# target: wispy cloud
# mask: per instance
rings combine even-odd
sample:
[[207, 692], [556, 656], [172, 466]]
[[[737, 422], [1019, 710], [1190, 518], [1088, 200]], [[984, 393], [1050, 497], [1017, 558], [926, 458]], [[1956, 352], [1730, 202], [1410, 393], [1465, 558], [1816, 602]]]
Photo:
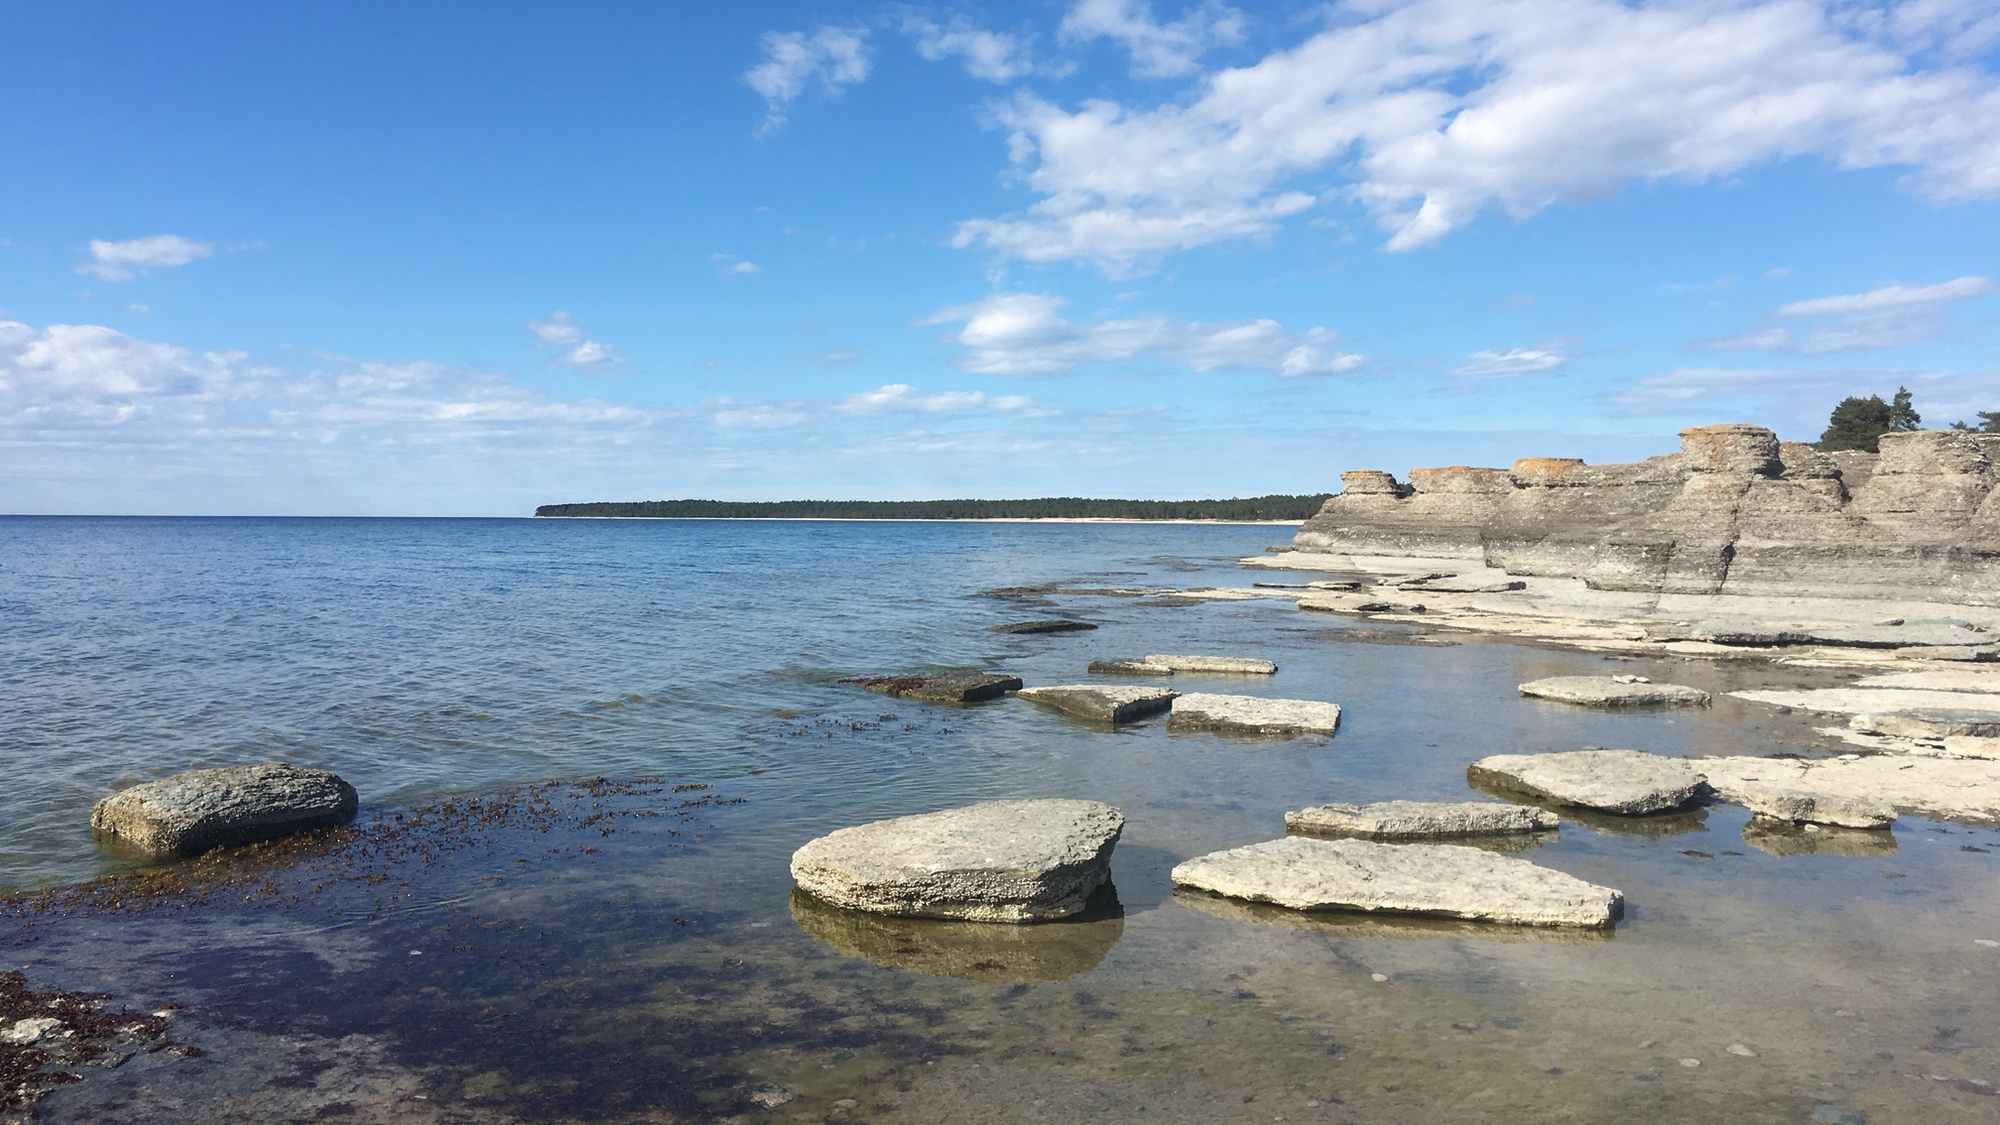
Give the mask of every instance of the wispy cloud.
[[955, 15], [943, 26], [926, 16], [912, 14], [903, 19], [902, 28], [919, 54], [927, 60], [938, 61], [957, 56], [970, 76], [1004, 85], [1033, 71], [1030, 44], [1024, 37], [980, 28], [961, 15]]
[[1562, 341], [1553, 341], [1526, 348], [1476, 351], [1469, 356], [1471, 362], [1451, 370], [1450, 375], [1477, 378], [1509, 377], [1541, 373], [1560, 369], [1568, 364]]
[[978, 410], [1015, 411], [1025, 409], [1034, 403], [1029, 396], [990, 396], [978, 390], [933, 392], [921, 391], [907, 384], [888, 384], [876, 390], [850, 396], [834, 403], [834, 409], [850, 414], [871, 415], [890, 413], [919, 413], [924, 414], [961, 413]]
[[213, 255], [215, 248], [212, 244], [169, 234], [160, 234], [122, 241], [93, 240], [88, 244], [90, 259], [76, 266], [76, 273], [115, 283], [131, 281], [156, 269], [175, 268]]
[[1789, 321], [1823, 320], [1827, 322], [1800, 335], [1791, 328], [1777, 324], [1737, 335], [1698, 341], [1696, 346], [1708, 351], [1767, 351], [1814, 355], [1845, 351], [1890, 348], [1928, 341], [1945, 331], [1947, 310], [1951, 304], [2000, 290], [2000, 285], [1983, 276], [1967, 276], [1928, 286], [1891, 285], [1857, 294], [1839, 295], [1789, 303], [1774, 310], [1771, 317]]
[[1201, 56], [1213, 48], [1242, 42], [1246, 21], [1241, 12], [1212, 0], [1190, 7], [1182, 19], [1166, 24], [1155, 19], [1147, 0], [1080, 0], [1064, 17], [1057, 34], [1064, 43], [1086, 42], [1098, 38], [1110, 38], [1124, 45], [1129, 53], [1134, 77], [1171, 78], [1193, 73]]
[[1129, 360], [1146, 354], [1170, 359], [1199, 372], [1222, 370], [1267, 370], [1287, 377], [1345, 372], [1361, 365], [1365, 357], [1335, 351], [1336, 334], [1317, 327], [1300, 334], [1287, 333], [1277, 321], [1179, 322], [1160, 316], [1074, 323], [1061, 316], [1064, 300], [1047, 294], [998, 293], [969, 304], [946, 308], [925, 319], [922, 324], [964, 323], [952, 339], [969, 350], [954, 361], [963, 371], [995, 375], [1049, 375], [1067, 372], [1081, 365]]
[[[1784, 0], [1730, 0], [1697, 4], [1633, 4], [1615, 0], [1414, 0], [1344, 7], [1333, 26], [1246, 67], [1211, 72], [1195, 94], [1135, 106], [1093, 97], [1072, 108], [1024, 93], [1000, 108], [1016, 179], [1041, 197], [1023, 212], [963, 222], [954, 243], [1028, 261], [1087, 260], [1114, 276], [1148, 268], [1164, 253], [1261, 234], [1321, 200], [1352, 202], [1372, 211], [1394, 252], [1424, 247], [1490, 211], [1524, 219], [1554, 205], [1599, 199], [1635, 182], [1707, 182], [1780, 160], [1811, 156], [1840, 169], [1905, 167], [1904, 187], [1935, 201], [2000, 195], [2000, 78], [1960, 48], [1985, 32], [1948, 23], [1926, 33], [1891, 34], [1851, 16], [1853, 6]], [[1129, 23], [1135, 6], [1104, 0], [1071, 11], [1072, 37]], [[1161, 55], [1170, 71], [1185, 55]]]
[[622, 366], [624, 359], [611, 344], [587, 338], [584, 328], [563, 310], [556, 310], [547, 319], [527, 322], [528, 329], [543, 346], [551, 350], [556, 363], [580, 369], [603, 371]]
[[860, 82], [870, 74], [871, 64], [866, 48], [867, 29], [824, 26], [809, 34], [801, 31], [767, 32], [760, 39], [764, 60], [744, 73], [744, 80], [767, 101], [767, 115], [756, 131], [760, 138], [768, 135], [785, 125], [790, 105], [816, 80], [828, 96], [836, 95], [841, 87]]

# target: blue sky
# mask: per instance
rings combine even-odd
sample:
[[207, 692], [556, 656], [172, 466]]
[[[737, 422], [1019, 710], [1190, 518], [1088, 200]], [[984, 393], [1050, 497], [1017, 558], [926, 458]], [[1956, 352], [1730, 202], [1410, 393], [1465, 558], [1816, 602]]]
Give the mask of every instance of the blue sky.
[[553, 501], [678, 497], [1209, 496], [1332, 490], [1344, 468], [1507, 463], [1532, 454], [1626, 461], [1670, 450], [1681, 425], [1750, 420], [1809, 441], [1840, 396], [1911, 388], [1928, 425], [2000, 409], [2000, 8], [1990, 2], [1636, 4], [1573, 0], [1228, 5], [1079, 0], [1009, 5], [0, 4], [0, 511], [505, 515]]

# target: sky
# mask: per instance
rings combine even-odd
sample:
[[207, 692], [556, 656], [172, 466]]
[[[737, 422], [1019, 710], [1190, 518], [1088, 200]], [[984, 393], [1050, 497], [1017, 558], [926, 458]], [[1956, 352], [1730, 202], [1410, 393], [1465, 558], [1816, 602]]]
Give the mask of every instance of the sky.
[[2000, 411], [2000, 2], [1485, 0], [1248, 4], [1078, 0], [977, 5], [372, 2], [116, 4], [0, 1], [0, 513], [528, 515], [538, 503], [675, 498], [1207, 497], [1337, 491], [1339, 472], [1569, 455], [1606, 463], [1672, 452], [1680, 427], [1739, 420], [1812, 441], [1841, 397], [1910, 390], [1927, 427]]

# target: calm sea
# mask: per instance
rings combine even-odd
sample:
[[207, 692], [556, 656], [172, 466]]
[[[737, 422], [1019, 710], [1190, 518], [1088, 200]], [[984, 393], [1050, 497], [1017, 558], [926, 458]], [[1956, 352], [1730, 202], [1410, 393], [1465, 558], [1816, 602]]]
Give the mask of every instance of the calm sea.
[[[1464, 766], [1487, 754], [1619, 745], [1668, 754], [1831, 752], [1812, 719], [1721, 699], [1707, 711], [1601, 715], [1520, 699], [1514, 685], [1539, 676], [1626, 670], [1712, 689], [1832, 683], [1830, 674], [1757, 662], [1634, 660], [1300, 612], [1286, 599], [1199, 603], [1094, 593], [995, 598], [989, 589], [1063, 582], [1098, 588], [1237, 586], [1287, 577], [1238, 564], [1291, 532], [1271, 526], [832, 522], [0, 518], [0, 882], [22, 889], [111, 871], [87, 833], [91, 803], [119, 787], [193, 767], [281, 760], [332, 768], [357, 786], [368, 822], [438, 795], [478, 795], [541, 779], [665, 775], [739, 804], [700, 809], [701, 825], [519, 837], [439, 864], [408, 862], [375, 900], [300, 898], [159, 914], [8, 922], [20, 966], [42, 981], [179, 1004], [210, 1053], [197, 1066], [143, 1059], [50, 1097], [52, 1121], [285, 1120], [427, 1105], [527, 1120], [760, 1120], [756, 1090], [785, 1088], [776, 1120], [1620, 1120], [1807, 1121], [1822, 1100], [1867, 1109], [1871, 1121], [1974, 1120], [2000, 1064], [2000, 1016], [1986, 1003], [2000, 979], [2000, 846], [1995, 832], [1910, 820], [1860, 843], [1751, 840], [1738, 807], [1639, 822], [1572, 817], [1531, 859], [1625, 891], [1631, 910], [1615, 934], [1581, 942], [1504, 929], [1316, 920], [1174, 894], [1167, 873], [1179, 859], [1282, 834], [1284, 810], [1336, 800], [1473, 799]], [[997, 797], [1101, 798], [1129, 818], [1114, 860], [1115, 913], [1082, 926], [985, 928], [848, 918], [792, 899], [786, 859], [806, 839], [843, 825]], [[1266, 656], [1282, 666], [1273, 678], [1174, 677], [1173, 687], [1333, 701], [1347, 709], [1337, 739], [1255, 740], [1167, 732], [1161, 722], [1097, 729], [1012, 699], [966, 709], [914, 704], [837, 685], [840, 677], [973, 665], [1044, 684], [1083, 681], [1089, 660], [1154, 652]], [[1007, 636], [987, 626], [1054, 615], [1092, 621], [1094, 632]], [[319, 1068], [290, 1086], [264, 1081], [287, 1051]]]

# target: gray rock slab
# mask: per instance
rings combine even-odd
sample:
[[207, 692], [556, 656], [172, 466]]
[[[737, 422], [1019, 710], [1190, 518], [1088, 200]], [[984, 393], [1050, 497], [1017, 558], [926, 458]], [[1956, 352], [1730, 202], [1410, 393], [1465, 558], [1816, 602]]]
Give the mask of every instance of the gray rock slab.
[[1316, 734], [1333, 735], [1338, 727], [1342, 708], [1333, 703], [1212, 693], [1185, 693], [1174, 700], [1168, 726], [1170, 730], [1202, 730], [1277, 735]]
[[1272, 661], [1254, 658], [1196, 655], [1174, 655], [1150, 654], [1143, 658], [1145, 663], [1166, 668], [1174, 672], [1270, 675], [1277, 671], [1277, 665]]
[[1136, 686], [1114, 686], [1081, 684], [1025, 688], [1016, 693], [1019, 698], [1057, 709], [1077, 717], [1097, 722], [1114, 723], [1130, 722], [1170, 709], [1178, 693], [1168, 689]]
[[1177, 865], [1170, 874], [1175, 884], [1238, 899], [1275, 904], [1297, 910], [1355, 910], [1416, 914], [1521, 925], [1608, 927], [1622, 911], [1623, 894], [1525, 861], [1471, 848], [1441, 844], [1387, 844], [1355, 839], [1325, 840], [1294, 836], [1200, 856]]
[[1520, 684], [1518, 690], [1522, 695], [1575, 705], [1602, 708], [1629, 708], [1663, 706], [1706, 706], [1712, 701], [1708, 692], [1682, 685], [1652, 683], [1637, 677], [1619, 676], [1564, 676], [1547, 678]]
[[1943, 739], [1943, 747], [1946, 752], [1959, 757], [1992, 760], [2000, 760], [2000, 738], [1993, 738], [1970, 736], [1948, 736]]
[[1587, 750], [1527, 755], [1498, 755], [1479, 760], [1468, 767], [1468, 778], [1475, 783], [1487, 783], [1572, 805], [1622, 815], [1640, 815], [1681, 808], [1708, 792], [1707, 777], [1687, 760], [1660, 757], [1632, 750]]
[[196, 856], [215, 848], [278, 838], [351, 820], [359, 807], [355, 789], [333, 773], [323, 770], [276, 763], [253, 766], [196, 770], [132, 787], [100, 800], [92, 810], [91, 825], [94, 835], [153, 856]]
[[969, 703], [989, 701], [1021, 688], [1024, 682], [1015, 676], [970, 672], [955, 672], [894, 677], [869, 677], [840, 680], [842, 684], [852, 685], [898, 697], [932, 702]]
[[1333, 804], [1286, 812], [1287, 829], [1323, 835], [1380, 840], [1436, 839], [1467, 836], [1526, 833], [1556, 829], [1560, 821], [1556, 814], [1539, 808], [1489, 802], [1437, 802], [1395, 801], [1365, 805]]
[[809, 842], [793, 854], [790, 870], [799, 887], [825, 902], [847, 908], [899, 916], [1019, 923], [1061, 918], [1083, 911], [1087, 898], [1109, 880], [1109, 858], [1125, 821], [1119, 810], [1101, 802], [1053, 799], [996, 801], [841, 829]]
[[1773, 783], [1758, 782], [1741, 785], [1732, 796], [1744, 806], [1761, 815], [1784, 821], [1863, 829], [1883, 828], [1893, 824], [1897, 816], [1894, 807], [1881, 801], [1859, 796], [1819, 793]]
[[1055, 634], [1093, 630], [1099, 627], [1092, 623], [1066, 619], [1047, 619], [1041, 620], [999, 624], [988, 627], [988, 631], [1011, 634]]
[[1092, 660], [1087, 669], [1092, 674], [1158, 677], [1173, 676], [1173, 669], [1135, 659]]
[[1865, 732], [1908, 738], [1939, 739], [1954, 736], [1982, 738], [2000, 737], [2000, 711], [1980, 709], [1939, 707], [1935, 708], [1912, 708], [1881, 712], [1856, 714], [1849, 721], [1849, 728]]

